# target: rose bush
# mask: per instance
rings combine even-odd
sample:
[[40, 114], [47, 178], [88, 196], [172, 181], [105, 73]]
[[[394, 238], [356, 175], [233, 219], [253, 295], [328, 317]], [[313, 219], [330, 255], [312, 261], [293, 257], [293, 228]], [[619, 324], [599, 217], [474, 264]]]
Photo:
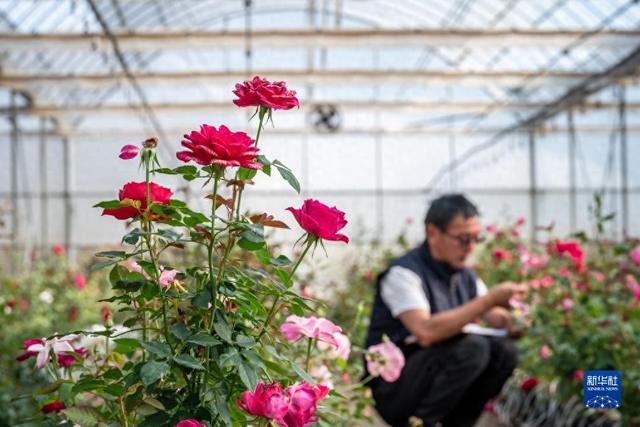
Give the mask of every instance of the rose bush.
[[[147, 140], [141, 147], [124, 146], [119, 156], [126, 160], [139, 155], [146, 180], [125, 184], [117, 199], [96, 204], [105, 215], [129, 221], [131, 228], [123, 237], [123, 250], [104, 251], [95, 255], [105, 260], [93, 265], [92, 270], [109, 268], [109, 279], [114, 295], [104, 301], [123, 315], [122, 328], [113, 326], [111, 308], [102, 308], [104, 327], [91, 331], [74, 331], [79, 337], [54, 334], [40, 340], [24, 342], [22, 358], [37, 357], [37, 365], [50, 376], [50, 383], [33, 396], [40, 406], [56, 402], [45, 418], [51, 422], [69, 422], [82, 425], [163, 426], [238, 425], [274, 423], [284, 426], [301, 426], [324, 419], [333, 426], [338, 418], [324, 411], [328, 402], [345, 400], [315, 380], [310, 373], [322, 363], [337, 364], [352, 353], [350, 343], [342, 328], [325, 318], [305, 315], [313, 301], [297, 293], [296, 271], [306, 256], [326, 239], [346, 243], [349, 237], [338, 233], [347, 223], [344, 213], [314, 200], [306, 200], [300, 209], [289, 208], [303, 230], [293, 261], [267, 240], [266, 227], [289, 228], [284, 222], [267, 213], [247, 214], [241, 196], [258, 172], [268, 176], [275, 170], [299, 193], [299, 184], [291, 170], [277, 160], [270, 160], [257, 149], [265, 117], [271, 117], [272, 110], [288, 109], [298, 104], [294, 91], [288, 91], [282, 82], [270, 83], [258, 77], [236, 88], [238, 106], [256, 106], [259, 121], [255, 140], [242, 132], [234, 132], [223, 126], [201, 125], [200, 130], [187, 133], [182, 143], [186, 150], [176, 153], [177, 160], [188, 163], [172, 169], [160, 167], [156, 153], [157, 139]], [[203, 213], [172, 197], [172, 190], [153, 181], [160, 174], [202, 183], [209, 209]], [[85, 348], [83, 339], [94, 340]], [[70, 356], [76, 362], [66, 364]]]
[[[506, 227], [491, 226], [490, 238], [476, 260], [476, 269], [489, 286], [507, 280], [529, 283], [530, 291], [526, 304], [515, 307], [524, 336], [518, 343], [521, 353], [520, 371], [529, 378], [521, 384], [521, 390], [529, 390], [539, 383], [552, 386], [559, 399], [567, 402], [572, 396], [582, 401], [584, 371], [592, 370], [619, 370], [623, 379], [623, 404], [619, 411], [625, 425], [640, 425], [640, 350], [637, 345], [640, 334], [640, 299], [636, 293], [640, 270], [634, 261], [633, 250], [635, 242], [611, 242], [597, 235], [591, 240], [583, 232], [567, 240], [560, 240], [550, 237], [546, 242], [531, 244], [524, 241], [518, 231], [522, 224], [514, 224]], [[504, 255], [501, 263], [494, 262], [496, 250], [510, 252], [512, 260], [507, 261]], [[596, 209], [597, 230], [603, 230], [602, 215], [598, 215]]]
[[[2, 329], [0, 336], [0, 408], [0, 425], [18, 425], [38, 412], [46, 402], [28, 399], [29, 393], [39, 389], [47, 382], [44, 372], [36, 367], [37, 352], [26, 350], [30, 345], [43, 343], [43, 338], [57, 331], [73, 331], [87, 328], [91, 325], [100, 323], [100, 304], [97, 300], [110, 296], [104, 275], [98, 273], [89, 273], [82, 267], [70, 265], [66, 257], [64, 245], [57, 244], [48, 249], [34, 252], [21, 269], [10, 274], [0, 270], [0, 322]], [[60, 353], [56, 362], [64, 368], [77, 360], [75, 355]], [[79, 345], [74, 348], [83, 356], [84, 349]], [[27, 426], [34, 424], [20, 424]]]

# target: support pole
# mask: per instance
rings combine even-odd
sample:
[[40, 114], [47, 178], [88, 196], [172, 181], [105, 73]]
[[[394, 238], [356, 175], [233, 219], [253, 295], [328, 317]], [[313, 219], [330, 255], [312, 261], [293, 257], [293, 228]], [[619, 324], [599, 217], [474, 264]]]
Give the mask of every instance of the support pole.
[[573, 112], [573, 110], [569, 110], [567, 113], [568, 123], [568, 150], [569, 172], [569, 207], [570, 231], [573, 233], [577, 231], [577, 206], [576, 177], [576, 136]]
[[71, 254], [72, 244], [72, 218], [73, 212], [70, 195], [71, 187], [71, 151], [70, 142], [68, 137], [63, 137], [62, 141], [63, 147], [63, 171], [64, 175], [63, 188], [64, 214], [64, 242], [65, 250], [68, 255], [70, 263], [72, 262], [75, 254]]
[[629, 230], [628, 192], [628, 165], [627, 154], [628, 148], [626, 120], [626, 107], [625, 86], [620, 84], [619, 89], [620, 96], [619, 103], [619, 120], [620, 142], [620, 168], [621, 178], [620, 176], [622, 211], [621, 217], [622, 219], [622, 238], [626, 240], [629, 236], [628, 230]]
[[[10, 108], [9, 121], [11, 129], [10, 134], [10, 189], [11, 211], [11, 247], [13, 251], [17, 251], [20, 229], [18, 203], [18, 152], [19, 138], [18, 131], [17, 100], [18, 93], [15, 91], [11, 91], [10, 96]], [[11, 268], [14, 273], [18, 267], [15, 264], [16, 258], [12, 256]]]
[[537, 228], [538, 222], [537, 213], [537, 163], [536, 158], [535, 135], [535, 128], [529, 128], [529, 158], [530, 188], [529, 192], [530, 198], [530, 211], [531, 233], [531, 238], [534, 243], [537, 237]]
[[46, 118], [42, 117], [41, 116], [39, 126], [39, 137], [40, 149], [39, 158], [40, 180], [40, 244], [43, 252], [48, 244], [48, 200], [49, 196], [48, 191], [48, 182], [47, 178], [48, 174], [47, 165], [47, 145]]

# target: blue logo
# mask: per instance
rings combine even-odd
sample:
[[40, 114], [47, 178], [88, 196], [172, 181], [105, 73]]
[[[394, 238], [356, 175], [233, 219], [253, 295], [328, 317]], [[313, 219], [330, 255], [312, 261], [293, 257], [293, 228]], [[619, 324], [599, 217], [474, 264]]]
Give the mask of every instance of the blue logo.
[[620, 372], [616, 371], [587, 371], [584, 375], [583, 383], [584, 391], [584, 406], [588, 408], [607, 409], [618, 408], [622, 405], [622, 381]]

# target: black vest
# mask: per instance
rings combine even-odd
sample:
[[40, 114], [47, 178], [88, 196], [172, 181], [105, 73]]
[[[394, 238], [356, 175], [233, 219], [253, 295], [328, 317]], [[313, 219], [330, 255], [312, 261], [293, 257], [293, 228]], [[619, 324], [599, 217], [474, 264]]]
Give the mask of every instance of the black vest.
[[476, 297], [477, 289], [475, 272], [467, 268], [455, 269], [445, 263], [435, 260], [431, 255], [427, 242], [424, 243], [392, 262], [389, 267], [378, 276], [376, 286], [376, 292], [367, 335], [366, 347], [382, 342], [383, 335], [387, 335], [407, 356], [417, 348], [417, 344], [407, 345], [403, 342], [410, 334], [399, 319], [394, 318], [389, 309], [382, 300], [380, 283], [391, 267], [400, 266], [409, 269], [418, 275], [422, 282], [422, 288], [428, 300], [432, 314], [451, 309], [466, 303]]

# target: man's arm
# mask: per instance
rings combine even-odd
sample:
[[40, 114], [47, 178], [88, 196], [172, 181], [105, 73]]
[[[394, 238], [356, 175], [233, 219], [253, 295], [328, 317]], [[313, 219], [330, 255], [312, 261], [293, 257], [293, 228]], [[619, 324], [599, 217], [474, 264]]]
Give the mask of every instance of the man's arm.
[[409, 332], [415, 336], [419, 345], [425, 347], [451, 337], [460, 333], [463, 326], [483, 315], [496, 306], [505, 306], [511, 297], [522, 295], [526, 292], [526, 286], [510, 283], [506, 283], [493, 288], [485, 295], [475, 298], [469, 302], [455, 308], [431, 315], [427, 310], [411, 310], [401, 313], [398, 317]]

